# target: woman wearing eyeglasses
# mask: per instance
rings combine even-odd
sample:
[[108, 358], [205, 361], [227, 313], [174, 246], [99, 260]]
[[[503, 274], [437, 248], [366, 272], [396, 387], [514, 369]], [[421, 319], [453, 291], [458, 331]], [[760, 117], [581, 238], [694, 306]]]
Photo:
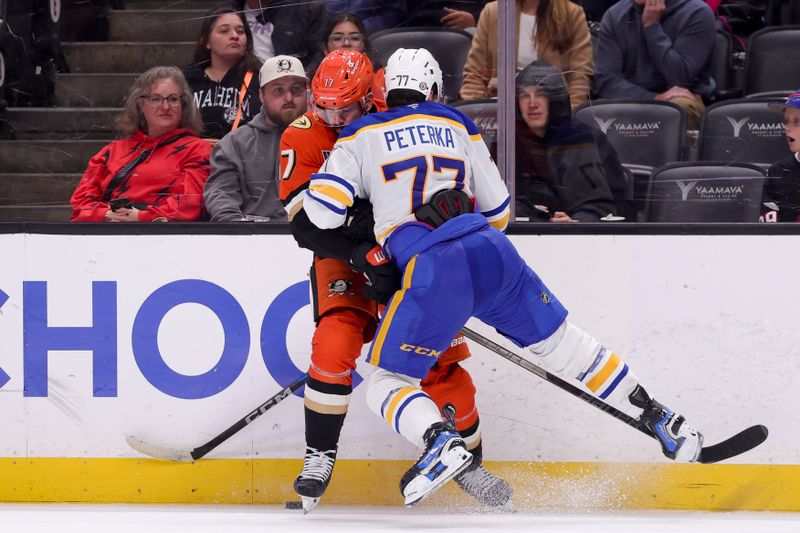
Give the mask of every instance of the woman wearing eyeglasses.
[[243, 14], [229, 4], [212, 8], [203, 21], [197, 41], [192, 64], [184, 69], [184, 74], [192, 92], [194, 100], [202, 116], [204, 138], [219, 139], [232, 130], [249, 122], [260, 110], [259, 92], [257, 76], [261, 65], [253, 50], [253, 40], [250, 28]]
[[92, 157], [71, 199], [72, 211], [71, 222], [116, 222], [191, 221], [200, 219], [203, 208], [202, 198], [203, 186], [209, 175], [210, 144], [197, 137], [201, 127], [200, 117], [185, 79], [179, 68], [160, 66], [150, 69], [138, 77], [130, 89], [124, 108], [117, 120], [117, 128], [126, 136], [109, 144]]
[[386, 111], [384, 93], [384, 69], [375, 63], [374, 59], [370, 55], [370, 44], [367, 30], [363, 21], [358, 15], [346, 12], [333, 15], [329, 21], [323, 39], [323, 47], [326, 57], [332, 50], [343, 49], [350, 49], [366, 54], [372, 63], [374, 71], [372, 86], [373, 103], [377, 111]]

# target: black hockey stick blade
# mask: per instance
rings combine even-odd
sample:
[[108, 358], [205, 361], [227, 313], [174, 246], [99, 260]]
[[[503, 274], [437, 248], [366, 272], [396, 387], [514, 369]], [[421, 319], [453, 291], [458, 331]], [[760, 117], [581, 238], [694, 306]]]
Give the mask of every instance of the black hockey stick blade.
[[712, 446], [707, 446], [702, 448], [698, 462], [705, 464], [709, 464], [719, 462], [744, 453], [756, 447], [765, 441], [768, 435], [768, 429], [763, 425], [756, 425], [750, 427], [731, 437]]
[[126, 441], [133, 449], [145, 455], [158, 459], [174, 461], [189, 462], [202, 458], [223, 442], [235, 434], [304, 385], [308, 375], [304, 373], [301, 377], [271, 397], [221, 433], [209, 441], [191, 450], [176, 449], [152, 444], [132, 436], [127, 436]]

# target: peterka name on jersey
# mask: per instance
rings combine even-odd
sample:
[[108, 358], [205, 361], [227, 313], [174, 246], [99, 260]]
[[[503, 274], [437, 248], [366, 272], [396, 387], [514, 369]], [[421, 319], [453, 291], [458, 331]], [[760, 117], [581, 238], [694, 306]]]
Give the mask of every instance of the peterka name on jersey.
[[391, 129], [383, 132], [384, 139], [386, 146], [388, 152], [424, 145], [432, 145], [444, 148], [455, 149], [455, 145], [453, 132], [451, 128], [447, 126], [443, 126], [426, 124], [420, 124]]

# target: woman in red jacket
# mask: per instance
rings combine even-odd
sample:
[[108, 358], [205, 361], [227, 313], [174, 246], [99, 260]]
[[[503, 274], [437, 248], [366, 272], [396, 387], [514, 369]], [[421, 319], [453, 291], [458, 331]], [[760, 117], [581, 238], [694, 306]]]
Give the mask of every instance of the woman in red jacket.
[[200, 118], [184, 76], [178, 68], [161, 66], [151, 68], [137, 78], [130, 90], [123, 111], [117, 119], [117, 127], [126, 136], [109, 144], [92, 158], [71, 199], [73, 211], [71, 221], [122, 222], [172, 221], [199, 221], [203, 209], [202, 198], [203, 186], [209, 174], [209, 159], [211, 146], [197, 136], [201, 126]]

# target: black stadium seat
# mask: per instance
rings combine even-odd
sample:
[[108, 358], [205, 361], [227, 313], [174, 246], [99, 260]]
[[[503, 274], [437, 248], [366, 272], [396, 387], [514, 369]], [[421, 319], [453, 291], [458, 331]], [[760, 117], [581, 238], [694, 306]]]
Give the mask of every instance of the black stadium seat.
[[598, 100], [578, 107], [575, 111], [575, 119], [584, 124], [602, 130], [617, 153], [622, 164], [631, 170], [634, 176], [634, 200], [639, 210], [643, 210], [650, 170], [656, 167], [684, 159], [686, 148], [686, 118], [684, 110], [675, 104], [658, 101], [628, 100]]
[[800, 47], [800, 26], [775, 26], [762, 29], [750, 35], [747, 57], [745, 89], [745, 94], [782, 90], [792, 91], [800, 87], [800, 58], [796, 52]]
[[646, 221], [653, 222], [757, 222], [760, 211], [765, 174], [758, 166], [741, 163], [711, 162], [684, 162], [669, 164], [654, 170], [651, 176], [646, 213]]
[[463, 70], [470, 47], [472, 38], [469, 33], [459, 30], [442, 28], [420, 27], [408, 27], [380, 31], [370, 36], [372, 55], [378, 65], [384, 66], [389, 57], [399, 48], [425, 48], [430, 51], [437, 60], [443, 73], [443, 93], [447, 103], [457, 100], [463, 76]]
[[458, 102], [454, 105], [460, 110], [472, 119], [480, 130], [484, 141], [489, 148], [497, 140], [497, 98], [482, 100], [471, 100]]
[[722, 161], [751, 163], [766, 167], [789, 154], [781, 114], [767, 108], [768, 103], [777, 101], [768, 99], [738, 99], [719, 102], [706, 109], [701, 122], [697, 159], [701, 161]]

